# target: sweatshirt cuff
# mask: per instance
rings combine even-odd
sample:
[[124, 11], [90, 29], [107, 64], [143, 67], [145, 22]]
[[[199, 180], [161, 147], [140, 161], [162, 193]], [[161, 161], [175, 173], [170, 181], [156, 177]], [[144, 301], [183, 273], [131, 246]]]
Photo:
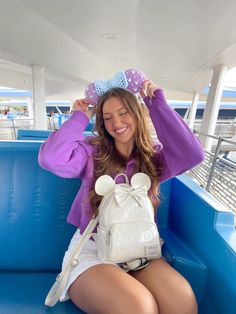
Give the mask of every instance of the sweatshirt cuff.
[[155, 97], [153, 98], [151, 98], [148, 96], [145, 97], [144, 100], [145, 103], [149, 110], [150, 108], [156, 105], [158, 106], [167, 105], [168, 105], [165, 97], [163, 89], [156, 89], [154, 92]]
[[85, 127], [88, 125], [89, 121], [89, 119], [87, 115], [83, 112], [79, 110], [77, 110], [73, 112], [70, 118], [70, 119], [78, 122]]

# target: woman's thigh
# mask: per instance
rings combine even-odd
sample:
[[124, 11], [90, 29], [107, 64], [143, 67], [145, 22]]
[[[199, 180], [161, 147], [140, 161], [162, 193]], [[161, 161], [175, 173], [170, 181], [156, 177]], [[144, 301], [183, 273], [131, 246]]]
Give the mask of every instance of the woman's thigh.
[[73, 303], [86, 312], [90, 314], [102, 313], [103, 314], [124, 314], [128, 313], [143, 314], [158, 314], [158, 309], [157, 304], [155, 299], [148, 289], [142, 284], [134, 278], [117, 267], [113, 265], [105, 264], [100, 264], [90, 268], [78, 277], [69, 289], [69, 295]]
[[191, 287], [184, 277], [179, 273], [172, 267], [162, 258], [161, 258], [157, 260], [152, 260], [148, 266], [142, 270], [130, 272], [133, 277], [137, 280], [141, 282], [152, 294], [155, 298], [157, 302], [160, 314], [186, 314], [197, 314], [197, 305], [195, 297]]

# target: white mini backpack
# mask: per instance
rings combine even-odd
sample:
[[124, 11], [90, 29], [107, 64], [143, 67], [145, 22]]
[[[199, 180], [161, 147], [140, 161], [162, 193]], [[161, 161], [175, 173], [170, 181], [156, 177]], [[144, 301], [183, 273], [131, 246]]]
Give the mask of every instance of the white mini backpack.
[[[128, 181], [128, 177], [124, 174], [118, 174], [114, 180], [110, 176], [106, 175], [99, 177], [95, 183], [95, 190], [98, 195], [104, 196], [99, 206], [99, 212], [98, 216], [92, 219], [86, 228], [77, 244], [74, 247], [67, 259], [67, 263], [65, 263], [61, 272], [57, 277], [46, 298], [45, 304], [49, 306], [54, 306], [59, 299], [66, 285], [71, 272], [79, 262], [79, 256], [82, 249], [92, 235], [97, 243], [98, 258], [103, 262], [127, 263], [128, 269], [136, 269], [136, 263], [138, 259], [146, 258], [149, 260], [161, 257], [161, 247], [159, 233], [154, 218], [153, 207], [147, 193], [151, 185], [151, 180], [145, 173], [136, 173], [131, 179], [131, 185]], [[125, 183], [119, 184], [114, 183], [119, 175], [125, 176]], [[94, 233], [94, 229], [98, 224], [97, 233]]]
[[[161, 257], [161, 247], [159, 233], [154, 218], [154, 214], [153, 207], [147, 192], [151, 185], [151, 180], [145, 173], [136, 173], [131, 179], [131, 185], [128, 181], [128, 177], [124, 174], [118, 174], [114, 180], [109, 175], [104, 175], [98, 178], [95, 184], [95, 189], [96, 193], [103, 196], [103, 198], [99, 206], [98, 217], [99, 224], [97, 230], [96, 240], [98, 249], [98, 258], [104, 262], [125, 263], [140, 258], [155, 259]], [[117, 177], [121, 175], [125, 177], [125, 183], [116, 184]]]

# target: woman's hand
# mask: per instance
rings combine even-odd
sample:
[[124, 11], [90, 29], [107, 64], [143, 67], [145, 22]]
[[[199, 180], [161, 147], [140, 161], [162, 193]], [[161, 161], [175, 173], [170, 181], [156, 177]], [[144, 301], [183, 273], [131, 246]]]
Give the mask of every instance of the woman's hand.
[[151, 98], [154, 98], [155, 95], [154, 94], [155, 90], [159, 89], [158, 88], [153, 81], [149, 80], [148, 80], [144, 82], [142, 87], [140, 91], [140, 94], [143, 99], [147, 96]]
[[95, 107], [91, 108], [93, 109], [91, 111], [88, 107], [89, 105], [89, 101], [85, 99], [78, 99], [80, 100], [75, 100], [75, 101], [72, 108], [73, 111], [78, 111], [76, 110], [84, 112], [88, 117], [90, 119], [93, 115], [95, 111]]

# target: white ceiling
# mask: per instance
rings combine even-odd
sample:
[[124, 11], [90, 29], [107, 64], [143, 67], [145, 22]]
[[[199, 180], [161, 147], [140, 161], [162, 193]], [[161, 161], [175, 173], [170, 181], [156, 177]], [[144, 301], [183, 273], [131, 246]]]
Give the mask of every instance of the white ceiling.
[[[82, 96], [84, 88], [89, 82], [99, 78], [111, 78], [116, 71], [134, 67], [140, 69], [160, 86], [165, 89], [169, 98], [191, 99], [192, 92], [199, 91], [211, 81], [212, 70], [215, 65], [222, 64], [227, 65], [229, 69], [236, 65], [236, 0], [230, 0], [122, 0], [0, 0], [0, 85], [30, 90], [32, 88], [31, 65], [45, 66], [46, 88], [47, 95], [51, 97], [70, 98]], [[116, 34], [118, 38], [105, 39], [103, 34]]]

